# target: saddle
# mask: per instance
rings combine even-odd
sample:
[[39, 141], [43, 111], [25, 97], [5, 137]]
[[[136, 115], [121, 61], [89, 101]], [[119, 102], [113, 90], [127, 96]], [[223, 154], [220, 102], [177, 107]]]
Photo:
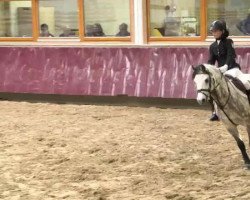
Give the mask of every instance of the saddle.
[[231, 81], [237, 89], [238, 89], [245, 94], [246, 94], [247, 98], [248, 96], [249, 105], [250, 103], [250, 91], [246, 89], [244, 85], [241, 80], [230, 75], [227, 74], [225, 75], [226, 81]]

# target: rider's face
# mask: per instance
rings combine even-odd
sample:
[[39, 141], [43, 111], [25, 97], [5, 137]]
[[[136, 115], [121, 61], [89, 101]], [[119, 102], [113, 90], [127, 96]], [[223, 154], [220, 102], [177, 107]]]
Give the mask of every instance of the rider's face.
[[213, 36], [214, 36], [215, 39], [219, 39], [223, 33], [223, 31], [219, 30], [213, 30], [211, 31]]

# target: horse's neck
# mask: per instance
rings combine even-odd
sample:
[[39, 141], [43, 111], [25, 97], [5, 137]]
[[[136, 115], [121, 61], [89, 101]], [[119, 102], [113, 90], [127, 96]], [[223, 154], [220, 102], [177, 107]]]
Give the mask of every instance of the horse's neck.
[[225, 77], [220, 75], [216, 74], [215, 79], [217, 80], [215, 84], [215, 89], [211, 94], [214, 99], [220, 101], [222, 104], [225, 101], [229, 94], [229, 89]]

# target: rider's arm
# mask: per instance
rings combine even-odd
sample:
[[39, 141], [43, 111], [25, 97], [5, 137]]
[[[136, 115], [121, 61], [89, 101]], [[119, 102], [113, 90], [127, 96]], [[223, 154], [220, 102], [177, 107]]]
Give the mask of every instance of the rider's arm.
[[219, 70], [223, 73], [225, 73], [228, 69], [228, 65], [226, 64], [224, 65], [220, 67], [219, 66]]
[[209, 55], [208, 64], [215, 65], [216, 59], [216, 58], [213, 52], [213, 45], [210, 45], [209, 51]]

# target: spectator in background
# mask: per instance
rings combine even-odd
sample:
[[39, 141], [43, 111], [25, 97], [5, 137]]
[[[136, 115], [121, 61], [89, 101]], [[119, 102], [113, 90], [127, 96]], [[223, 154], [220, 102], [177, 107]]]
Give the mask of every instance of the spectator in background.
[[173, 17], [175, 10], [176, 12], [176, 7], [171, 8], [168, 4], [165, 8], [164, 7], [165, 11], [166, 17], [165, 17], [163, 25], [164, 29], [164, 36], [179, 36], [180, 34], [180, 21], [177, 21], [175, 17]]
[[61, 37], [74, 37], [75, 35], [73, 31], [71, 31], [71, 29], [67, 26], [63, 28], [63, 33], [58, 36]]
[[39, 27], [41, 28], [40, 37], [54, 37], [54, 35], [53, 35], [49, 32], [49, 28], [47, 24], [43, 24]]
[[130, 32], [128, 32], [128, 25], [125, 23], [123, 23], [119, 25], [119, 32], [115, 35], [119, 37], [119, 36], [123, 37], [130, 36]]
[[95, 23], [93, 26], [93, 36], [97, 37], [101, 37], [105, 36], [105, 32], [104, 34], [103, 29], [100, 23]]
[[172, 13], [169, 5], [166, 5], [164, 9], [165, 10], [166, 18], [171, 17], [172, 17]]
[[242, 33], [246, 35], [250, 35], [250, 14], [248, 14], [247, 18], [239, 22], [236, 26]]
[[87, 26], [86, 24], [85, 32], [85, 36], [89, 37], [93, 37], [94, 35], [94, 26], [90, 24], [88, 24]]

